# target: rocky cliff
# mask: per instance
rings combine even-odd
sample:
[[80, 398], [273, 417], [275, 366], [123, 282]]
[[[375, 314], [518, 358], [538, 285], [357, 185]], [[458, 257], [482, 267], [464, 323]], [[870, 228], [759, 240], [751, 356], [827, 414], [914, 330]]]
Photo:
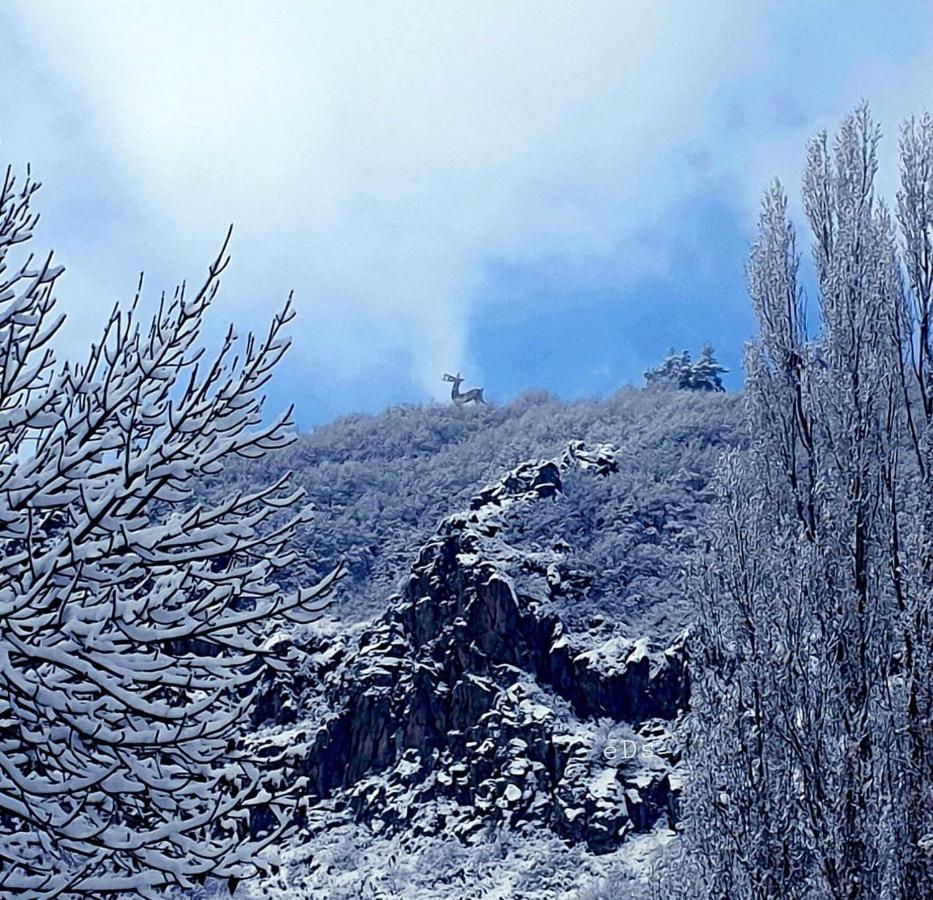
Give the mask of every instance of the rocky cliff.
[[[468, 510], [448, 517], [420, 552], [401, 591], [379, 618], [347, 635], [316, 628], [287, 638], [302, 655], [298, 668], [262, 685], [253, 716], [262, 755], [300, 785], [299, 819], [312, 831], [337, 812], [367, 823], [374, 831], [399, 830], [428, 835], [445, 831], [471, 843], [498, 824], [521, 830], [543, 826], [598, 853], [615, 848], [629, 835], [676, 819], [679, 787], [674, 725], [689, 696], [682, 637], [668, 648], [654, 648], [647, 636], [633, 640], [603, 621], [573, 632], [559, 614], [583, 576], [567, 564], [568, 545], [561, 537], [531, 550], [508, 543], [503, 533], [534, 505], [552, 502], [571, 468], [595, 479], [614, 477], [616, 452], [608, 445], [587, 448], [575, 441], [558, 458], [525, 463], [475, 496]], [[262, 830], [269, 822], [260, 809], [253, 818], [253, 830]]]

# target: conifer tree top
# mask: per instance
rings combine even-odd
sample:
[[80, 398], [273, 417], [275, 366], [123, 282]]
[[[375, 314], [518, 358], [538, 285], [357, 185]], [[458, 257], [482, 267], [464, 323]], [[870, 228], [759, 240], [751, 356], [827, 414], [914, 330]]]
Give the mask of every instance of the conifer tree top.
[[725, 389], [719, 376], [730, 371], [716, 361], [714, 347], [708, 341], [703, 347], [699, 358], [694, 363], [688, 350], [678, 353], [672, 348], [662, 363], [656, 367], [648, 370], [644, 373], [647, 386], [667, 387], [673, 389], [723, 392]]

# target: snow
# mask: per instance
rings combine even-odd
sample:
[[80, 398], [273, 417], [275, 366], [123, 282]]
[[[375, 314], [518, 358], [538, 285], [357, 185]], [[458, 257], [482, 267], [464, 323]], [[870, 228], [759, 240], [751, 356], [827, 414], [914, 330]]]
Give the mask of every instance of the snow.
[[621, 788], [617, 776], [617, 770], [614, 768], [607, 768], [599, 774], [595, 780], [589, 782], [587, 786], [588, 791], [597, 801], [613, 799], [619, 792]]

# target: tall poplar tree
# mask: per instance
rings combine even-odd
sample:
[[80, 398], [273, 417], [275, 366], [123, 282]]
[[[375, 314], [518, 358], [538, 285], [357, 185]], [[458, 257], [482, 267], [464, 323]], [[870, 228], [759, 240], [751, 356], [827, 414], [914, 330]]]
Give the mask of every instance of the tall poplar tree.
[[691, 584], [698, 606], [694, 645], [692, 710], [688, 733], [681, 895], [723, 898], [913, 898], [933, 896], [930, 855], [933, 845], [930, 604], [933, 593], [933, 348], [930, 330], [933, 293], [933, 124], [929, 117], [904, 127], [901, 143], [902, 184], [894, 217], [874, 188], [880, 132], [864, 107], [844, 122], [831, 151], [824, 134], [810, 142], [802, 188], [817, 282], [817, 320], [808, 329], [795, 238], [780, 184], [766, 193], [746, 274], [760, 334], [746, 349], [746, 404], [750, 449], [732, 454], [722, 462], [710, 547]]

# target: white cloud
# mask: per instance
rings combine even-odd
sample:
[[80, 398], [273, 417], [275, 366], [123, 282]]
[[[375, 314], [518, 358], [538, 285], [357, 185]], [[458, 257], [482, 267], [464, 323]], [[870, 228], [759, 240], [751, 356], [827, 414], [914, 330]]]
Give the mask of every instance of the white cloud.
[[846, 59], [847, 32], [821, 38], [826, 51], [808, 72], [792, 68], [821, 37], [805, 34], [788, 41], [788, 15], [754, 4], [631, 3], [335, 4], [199, 2], [87, 2], [22, 4], [16, 12], [25, 40], [84, 110], [81, 127], [95, 138], [90, 153], [122, 193], [139, 204], [133, 222], [145, 221], [145, 248], [174, 273], [198, 271], [228, 221], [236, 221], [235, 267], [229, 280], [227, 313], [258, 325], [289, 286], [297, 289], [302, 321], [295, 338], [306, 374], [329, 386], [399, 371], [436, 396], [444, 394], [438, 374], [454, 367], [481, 377], [470, 361], [470, 321], [487, 261], [559, 259], [563, 271], [585, 270], [592, 260], [612, 259], [620, 280], [633, 280], [676, 264], [670, 251], [679, 208], [709, 191], [750, 211], [761, 186], [776, 172], [798, 178], [803, 138], [818, 124], [832, 124], [863, 93], [902, 114], [904, 77], [929, 77], [929, 63], [911, 62], [892, 71], [882, 59]]

